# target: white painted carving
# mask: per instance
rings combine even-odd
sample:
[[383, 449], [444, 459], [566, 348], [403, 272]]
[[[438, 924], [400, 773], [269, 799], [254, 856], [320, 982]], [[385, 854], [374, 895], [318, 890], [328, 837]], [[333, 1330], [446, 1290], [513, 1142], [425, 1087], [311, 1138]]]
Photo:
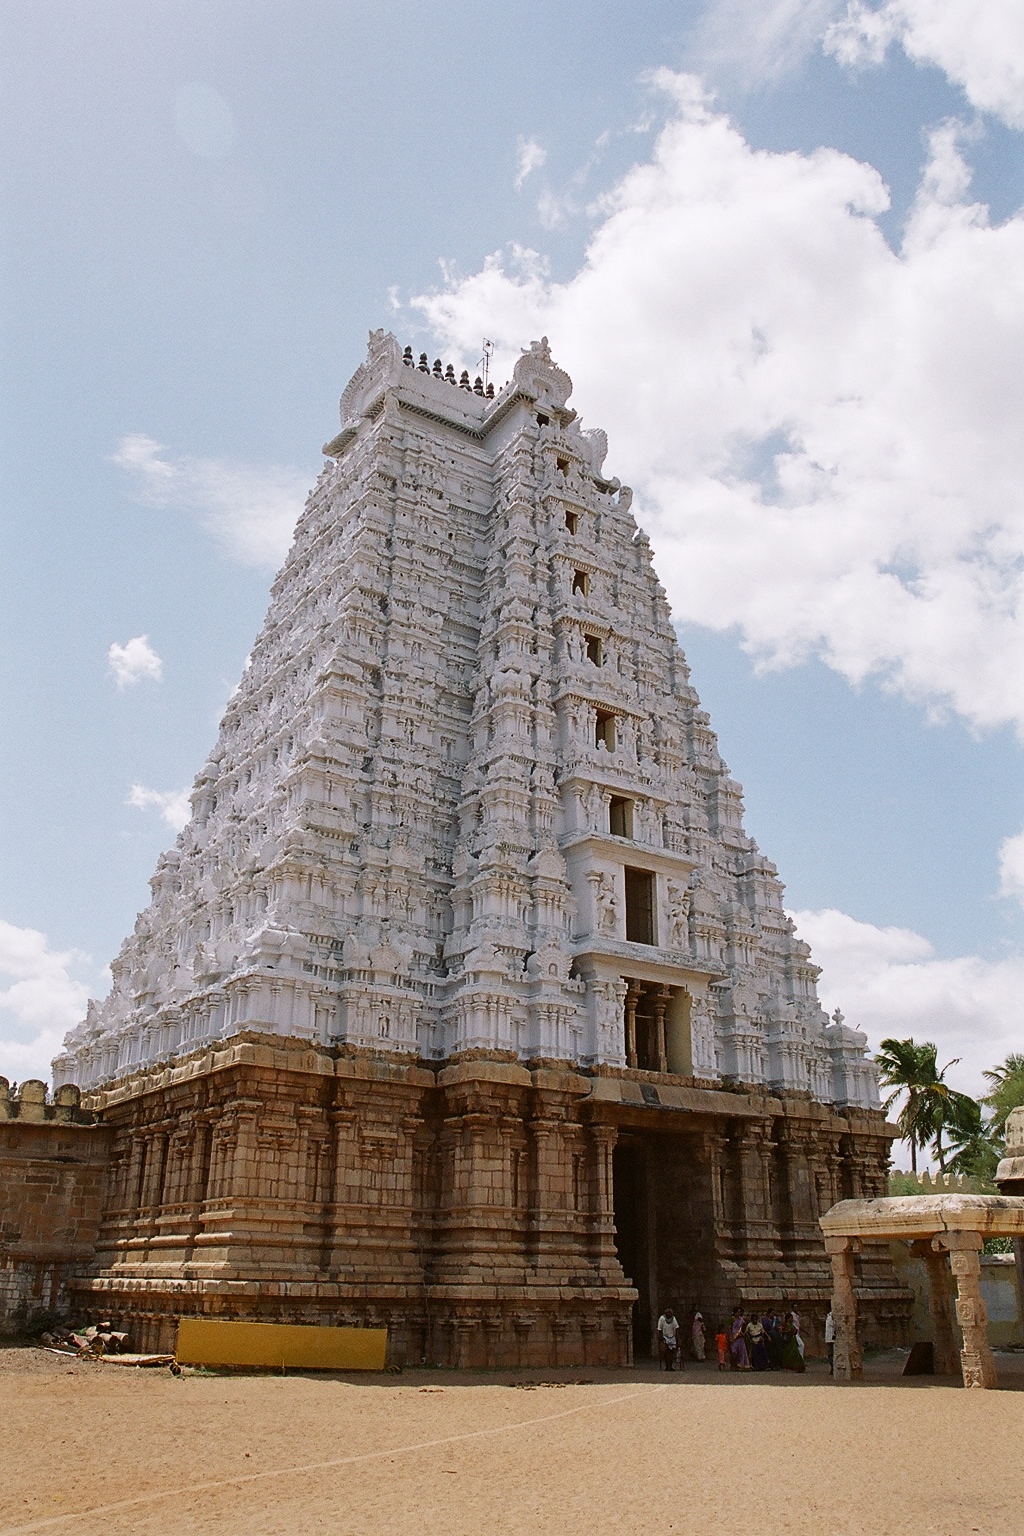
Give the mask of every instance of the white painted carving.
[[[542, 339], [521, 355], [510, 384], [491, 398], [421, 366], [387, 333], [377, 330], [342, 399], [340, 429], [302, 516], [249, 663], [192, 793], [192, 819], [152, 876], [152, 899], [113, 964], [111, 992], [68, 1037], [53, 1080], [92, 1086], [249, 1029], [437, 1059], [471, 1048], [622, 1065], [622, 1021], [629, 953], [619, 909], [623, 862], [649, 860], [657, 875], [657, 923], [664, 949], [650, 945], [647, 973], [689, 996], [694, 1073], [802, 1089], [827, 1102], [876, 1105], [878, 1092], [862, 1035], [819, 1008], [815, 967], [784, 913], [777, 872], [743, 830], [741, 788], [729, 775], [679, 649], [647, 539], [632, 520], [630, 489], [603, 474], [608, 441], [567, 407], [572, 385]], [[632, 802], [630, 847], [609, 834], [611, 797]], [[596, 743], [598, 711], [614, 718], [614, 751]]]

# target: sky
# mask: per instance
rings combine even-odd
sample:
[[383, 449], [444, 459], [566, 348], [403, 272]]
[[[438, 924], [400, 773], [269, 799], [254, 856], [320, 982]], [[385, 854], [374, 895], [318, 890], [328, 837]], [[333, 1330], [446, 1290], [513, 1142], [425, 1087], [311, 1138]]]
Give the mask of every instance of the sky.
[[705, 0], [481, 5], [240, 0], [76, 4], [13, 0], [0, 21], [2, 224], [0, 454], [0, 1073], [43, 1077], [64, 1033], [107, 986], [106, 968], [145, 902], [155, 861], [188, 816], [188, 793], [261, 622], [271, 582], [371, 328], [473, 369], [488, 337], [499, 382], [531, 339], [547, 333], [586, 423], [609, 432], [608, 471], [632, 486], [698, 687], [747, 802], [747, 829], [778, 866], [797, 925], [822, 968], [821, 999], [869, 1035], [934, 1039], [957, 1087], [982, 1092], [984, 1070], [1024, 1046], [1024, 164], [1024, 0]]

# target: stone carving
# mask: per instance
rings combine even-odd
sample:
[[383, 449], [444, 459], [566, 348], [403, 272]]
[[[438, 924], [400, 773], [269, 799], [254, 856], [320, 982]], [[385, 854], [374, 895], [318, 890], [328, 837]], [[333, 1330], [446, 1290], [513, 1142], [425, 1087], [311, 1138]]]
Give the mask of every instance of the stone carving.
[[670, 947], [679, 950], [687, 950], [689, 943], [689, 915], [691, 898], [689, 889], [678, 882], [670, 879], [667, 883], [669, 902]]
[[706, 995], [692, 997], [690, 1011], [691, 1051], [694, 1074], [700, 1077], [714, 1079], [720, 1077], [715, 1046], [715, 1031], [713, 1007]]
[[[777, 872], [743, 830], [741, 788], [730, 776], [679, 650], [647, 537], [633, 521], [630, 488], [605, 477], [606, 435], [583, 427], [568, 403], [573, 383], [542, 338], [518, 358], [511, 383], [499, 391], [421, 357], [379, 329], [341, 399], [340, 426], [273, 589], [269, 613], [192, 794], [193, 818], [154, 872], [151, 902], [112, 965], [112, 990], [69, 1035], [54, 1078], [88, 1088], [250, 1029], [440, 1060], [469, 1049], [612, 1064], [621, 1060], [623, 1018], [611, 1019], [626, 928], [620, 867], [656, 852], [659, 985], [690, 993], [693, 1069], [796, 1089], [837, 1104], [877, 1105], [877, 1087], [862, 1035], [818, 1006], [815, 967], [784, 912]], [[628, 800], [634, 852], [608, 850], [612, 798]], [[591, 912], [592, 934], [574, 934], [575, 914]], [[716, 1022], [706, 992], [710, 981], [724, 1001]], [[587, 988], [599, 970], [602, 1002]], [[587, 659], [599, 637], [603, 664]]]
[[592, 872], [589, 878], [592, 886], [597, 930], [605, 934], [614, 934], [617, 928], [618, 914], [618, 905], [616, 900], [614, 882], [606, 872]]

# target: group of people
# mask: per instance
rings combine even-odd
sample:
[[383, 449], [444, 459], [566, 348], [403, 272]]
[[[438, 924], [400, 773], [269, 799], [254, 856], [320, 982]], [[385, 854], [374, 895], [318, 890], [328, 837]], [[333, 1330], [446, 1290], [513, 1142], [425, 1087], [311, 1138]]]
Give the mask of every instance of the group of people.
[[[713, 1335], [720, 1370], [787, 1370], [802, 1372], [806, 1369], [804, 1343], [800, 1330], [800, 1318], [795, 1309], [769, 1311], [748, 1317], [739, 1304], [733, 1311], [731, 1320], [721, 1323]], [[657, 1338], [660, 1361], [666, 1370], [682, 1369], [683, 1363], [682, 1349], [684, 1330], [670, 1306], [666, 1308], [657, 1321]], [[707, 1335], [702, 1312], [694, 1305], [689, 1318], [688, 1331], [692, 1356], [698, 1362], [704, 1361], [707, 1351]]]

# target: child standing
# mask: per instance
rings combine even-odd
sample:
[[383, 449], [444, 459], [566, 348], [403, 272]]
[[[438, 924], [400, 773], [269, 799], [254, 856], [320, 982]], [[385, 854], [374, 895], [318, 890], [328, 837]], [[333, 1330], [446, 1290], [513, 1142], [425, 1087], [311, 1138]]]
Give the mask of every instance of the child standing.
[[728, 1369], [728, 1350], [729, 1344], [727, 1331], [724, 1324], [720, 1324], [715, 1336], [715, 1341], [718, 1358], [719, 1370], [724, 1371]]

